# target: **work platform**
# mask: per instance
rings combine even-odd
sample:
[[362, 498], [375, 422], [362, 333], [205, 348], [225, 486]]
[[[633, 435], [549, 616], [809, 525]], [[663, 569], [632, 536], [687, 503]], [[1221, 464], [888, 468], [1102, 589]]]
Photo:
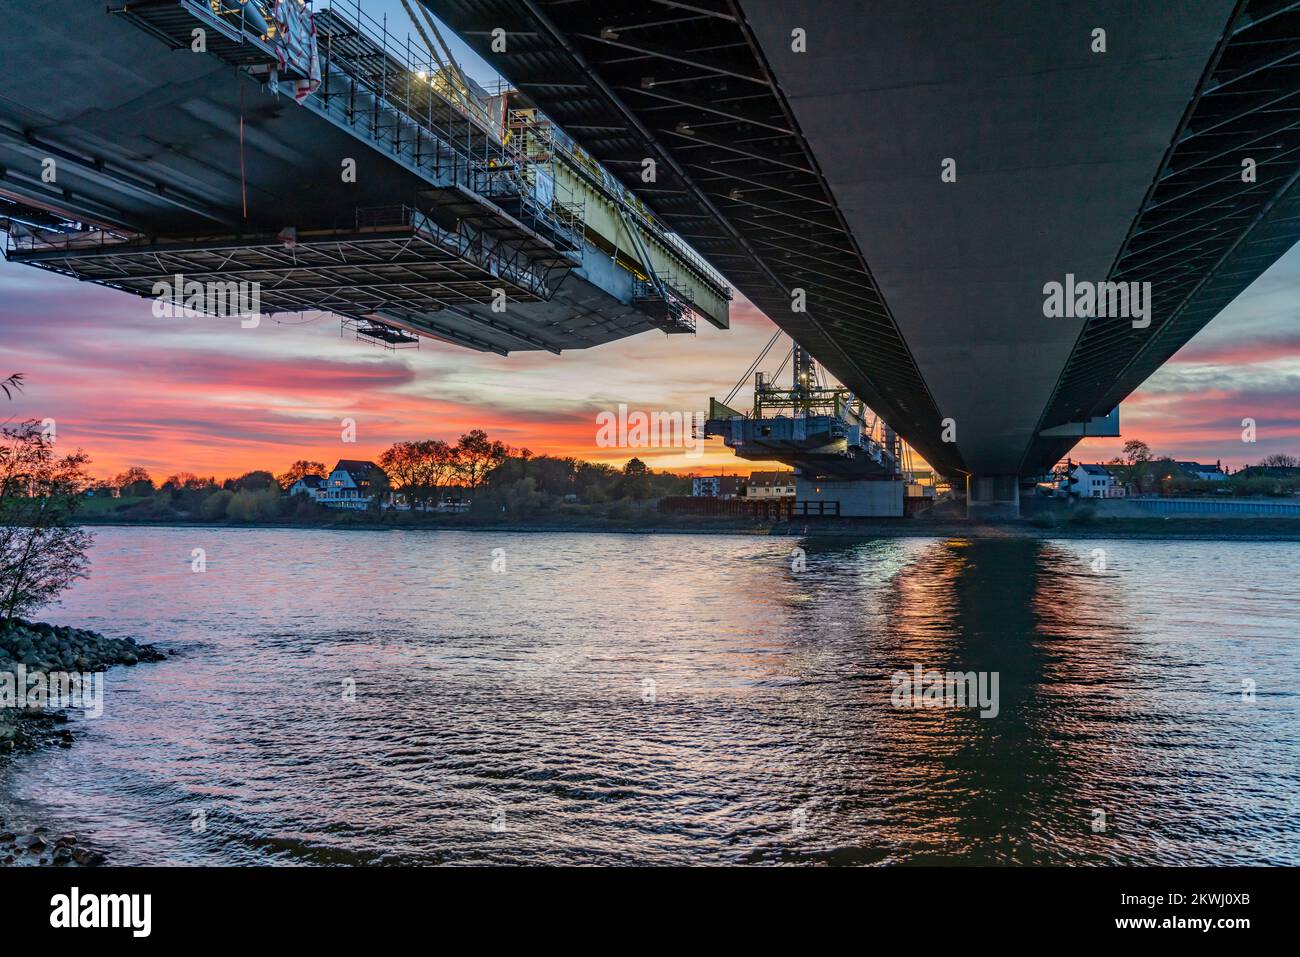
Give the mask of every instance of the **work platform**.
[[[375, 317], [401, 327], [417, 321], [436, 337], [477, 350], [492, 349], [488, 341], [441, 326], [435, 316], [450, 307], [486, 301], [494, 289], [505, 288], [512, 302], [538, 301], [546, 290], [535, 287], [533, 273], [493, 262], [481, 248], [475, 250], [462, 234], [447, 231], [413, 208], [397, 207], [361, 211], [354, 228], [279, 236], [249, 236], [184, 240], [125, 235], [100, 230], [75, 233], [14, 227], [8, 258], [55, 272], [111, 286], [146, 297], [159, 297], [159, 285], [230, 283], [257, 284], [262, 313], [326, 310], [346, 318]], [[522, 328], [475, 316], [473, 320], [528, 347], [558, 351]]]
[[[355, 0], [318, 5], [313, 19], [302, 4], [273, 6], [201, 0], [119, 0], [106, 8], [69, 0], [14, 11], [0, 40], [0, 58], [10, 67], [0, 111], [0, 218], [7, 232], [6, 258], [147, 297], [164, 280], [257, 284], [264, 312], [323, 310], [338, 314], [360, 335], [391, 345], [412, 334], [497, 353], [584, 348], [654, 329], [670, 333], [693, 331], [697, 317], [725, 329], [731, 289], [721, 278], [516, 90], [490, 94], [445, 61], [397, 40]], [[50, 157], [59, 165], [56, 182], [42, 182], [42, 163]], [[203, 50], [194, 50], [195, 30], [203, 32]]]
[[797, 344], [791, 348], [792, 371], [790, 388], [779, 387], [765, 372], [755, 373], [753, 408], [745, 414], [716, 399], [710, 399], [710, 410], [704, 425], [704, 437], [720, 437], [738, 457], [753, 461], [778, 461], [793, 467], [796, 474], [796, 507], [801, 515], [832, 515], [844, 517], [883, 517], [904, 515], [903, 443], [898, 435], [846, 388], [822, 385], [811, 355]]
[[791, 350], [791, 387], [783, 388], [764, 372], [755, 372], [752, 411], [740, 412], [713, 398], [703, 431], [706, 437], [718, 437], [741, 458], [756, 461], [779, 461], [794, 467], [801, 476], [812, 479], [820, 478], [857, 479], [897, 478], [901, 470], [901, 440], [879, 417], [874, 415], [846, 388], [820, 385], [820, 373], [808, 352], [795, 343]]

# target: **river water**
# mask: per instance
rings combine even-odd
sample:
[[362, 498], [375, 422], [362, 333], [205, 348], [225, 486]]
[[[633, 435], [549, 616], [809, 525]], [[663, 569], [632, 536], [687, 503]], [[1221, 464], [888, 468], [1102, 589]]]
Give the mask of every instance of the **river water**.
[[[6, 811], [87, 836], [116, 863], [823, 863], [1300, 863], [1300, 550], [1294, 543], [906, 538], [868, 541], [724, 536], [106, 528], [96, 530], [92, 576], [41, 617], [174, 648], [169, 661], [108, 673], [103, 717], [75, 720], [76, 744], [19, 758], [7, 782]], [[894, 674], [916, 670], [997, 675], [997, 707], [901, 707]]]

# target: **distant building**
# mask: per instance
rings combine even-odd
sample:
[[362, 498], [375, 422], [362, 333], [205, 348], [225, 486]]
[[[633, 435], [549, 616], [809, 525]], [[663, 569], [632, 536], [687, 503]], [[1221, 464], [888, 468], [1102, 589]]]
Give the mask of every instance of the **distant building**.
[[327, 478], [324, 495], [318, 500], [327, 507], [345, 509], [366, 509], [375, 498], [387, 496], [389, 485], [387, 475], [374, 462], [358, 460], [340, 460]]
[[316, 475], [305, 475], [291, 485], [286, 494], [292, 496], [302, 493], [308, 494], [314, 500], [319, 502], [324, 499], [326, 492], [326, 479]]
[[741, 480], [736, 476], [704, 476], [692, 478], [692, 497], [701, 497], [727, 499], [737, 498], [741, 491]]
[[746, 498], [768, 498], [795, 497], [796, 493], [795, 473], [791, 470], [783, 471], [753, 472], [746, 483], [744, 493]]
[[1076, 482], [1071, 488], [1073, 494], [1086, 498], [1103, 498], [1124, 497], [1125, 488], [1106, 467], [1098, 464], [1078, 464], [1070, 475]]
[[1277, 479], [1284, 478], [1300, 479], [1300, 466], [1262, 466], [1256, 465], [1246, 467], [1234, 473], [1234, 477], [1246, 479], [1255, 478], [1273, 478]]
[[1213, 466], [1189, 461], [1176, 461], [1175, 465], [1188, 476], [1198, 480], [1207, 481], [1226, 481], [1228, 475], [1222, 470], [1221, 463], [1217, 461]]

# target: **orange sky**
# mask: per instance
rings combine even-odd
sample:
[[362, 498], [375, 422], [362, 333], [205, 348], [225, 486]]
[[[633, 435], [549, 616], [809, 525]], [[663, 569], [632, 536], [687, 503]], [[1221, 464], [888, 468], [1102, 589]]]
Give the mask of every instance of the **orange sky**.
[[[157, 479], [179, 470], [223, 477], [260, 467], [279, 472], [295, 459], [374, 458], [393, 441], [431, 437], [452, 440], [471, 427], [538, 454], [570, 455], [619, 465], [635, 453], [655, 467], [709, 473], [765, 467], [738, 461], [715, 439], [698, 459], [678, 449], [634, 450], [596, 447], [596, 414], [623, 404], [646, 411], [705, 411], [709, 395], [724, 397], [775, 328], [743, 298], [734, 303], [729, 332], [702, 324], [695, 338], [650, 332], [609, 345], [564, 354], [518, 353], [503, 359], [425, 340], [418, 350], [388, 351], [343, 335], [332, 316], [242, 329], [236, 320], [154, 318], [151, 301], [25, 267], [0, 262], [0, 342], [4, 343], [3, 375], [20, 371], [28, 377], [24, 394], [2, 408], [11, 418], [54, 418], [60, 444], [88, 451], [94, 475], [110, 476], [134, 464], [146, 467]], [[1144, 438], [1158, 454], [1243, 465], [1275, 451], [1300, 452], [1300, 337], [1292, 319], [1300, 255], [1293, 250], [1125, 403], [1121, 415], [1124, 438]], [[1122, 440], [1089, 440], [1073, 452], [1076, 460], [1103, 460], [1117, 453]], [[1258, 420], [1258, 443], [1246, 446], [1240, 439], [1242, 417]], [[341, 442], [342, 420], [356, 420], [357, 443]], [[785, 340], [764, 367], [772, 372], [789, 345]]]

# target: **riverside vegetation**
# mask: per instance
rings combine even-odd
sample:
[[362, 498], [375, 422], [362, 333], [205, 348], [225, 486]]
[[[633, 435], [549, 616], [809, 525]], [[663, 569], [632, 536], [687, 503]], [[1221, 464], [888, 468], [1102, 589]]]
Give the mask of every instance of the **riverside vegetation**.
[[[72, 736], [64, 711], [47, 708], [49, 687], [83, 685], [87, 677], [116, 665], [133, 665], [166, 657], [156, 647], [108, 637], [87, 630], [32, 621], [23, 616], [52, 601], [73, 582], [87, 575], [90, 534], [74, 523], [90, 479], [84, 470], [89, 459], [80, 451], [61, 456], [54, 451], [54, 434], [41, 423], [29, 421], [0, 427], [0, 763], [16, 752], [53, 744], [70, 747]], [[101, 857], [81, 844], [75, 834], [50, 837], [40, 824], [23, 831], [0, 817], [0, 864], [95, 864]], [[22, 389], [22, 376], [12, 375], [0, 385], [7, 398]]]
[[305, 493], [287, 494], [301, 477], [328, 475], [324, 463], [299, 459], [280, 475], [257, 469], [223, 481], [180, 471], [157, 483], [144, 468], [134, 467], [111, 480], [93, 485], [79, 515], [83, 523], [164, 523], [407, 526], [433, 525], [536, 524], [579, 526], [586, 524], [639, 526], [664, 524], [654, 505], [661, 497], [690, 494], [690, 478], [653, 470], [634, 457], [620, 469], [571, 457], [535, 456], [527, 449], [513, 449], [473, 429], [453, 444], [435, 439], [396, 443], [375, 459], [382, 474], [374, 501], [365, 509], [345, 510], [327, 508]]

